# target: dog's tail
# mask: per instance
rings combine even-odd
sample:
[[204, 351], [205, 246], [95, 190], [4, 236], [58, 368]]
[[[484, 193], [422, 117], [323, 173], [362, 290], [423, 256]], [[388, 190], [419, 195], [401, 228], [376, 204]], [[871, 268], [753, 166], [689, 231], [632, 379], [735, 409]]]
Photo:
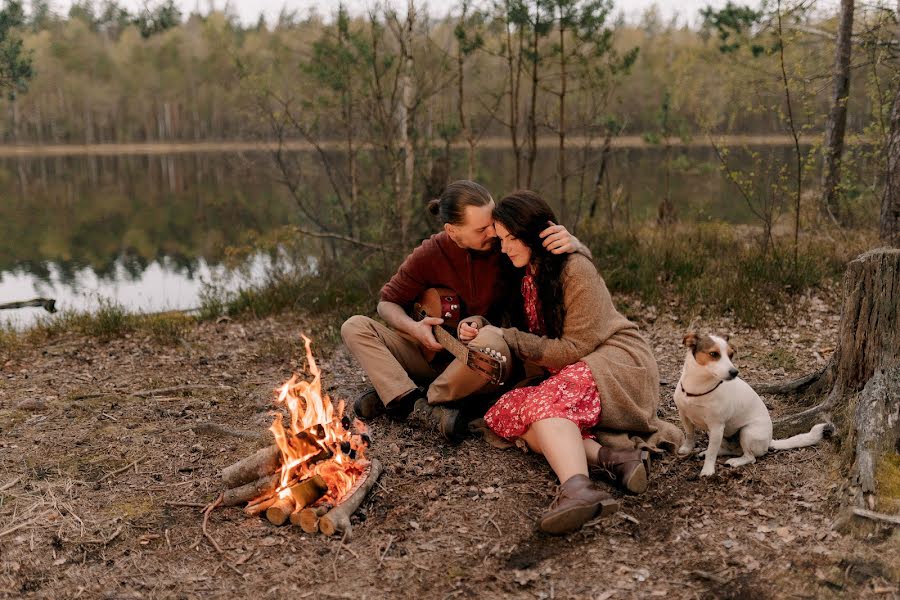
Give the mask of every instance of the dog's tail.
[[772, 440], [769, 446], [770, 449], [778, 450], [793, 449], [815, 445], [828, 435], [834, 431], [833, 425], [826, 423], [816, 424], [808, 433], [799, 434], [785, 439], [777, 440]]

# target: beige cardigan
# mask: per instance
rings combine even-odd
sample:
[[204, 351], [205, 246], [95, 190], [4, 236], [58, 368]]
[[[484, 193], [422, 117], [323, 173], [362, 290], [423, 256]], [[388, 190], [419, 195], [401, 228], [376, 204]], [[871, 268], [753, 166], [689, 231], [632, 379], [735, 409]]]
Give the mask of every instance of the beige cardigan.
[[637, 326], [617, 311], [605, 283], [590, 259], [580, 254], [571, 254], [563, 268], [564, 322], [561, 338], [532, 335], [515, 328], [502, 328], [504, 338], [513, 353], [523, 360], [547, 368], [558, 369], [582, 360], [590, 367], [601, 399], [601, 414], [599, 423], [594, 432], [601, 444], [617, 447], [648, 447], [652, 449], [675, 450], [682, 442], [684, 436], [678, 427], [659, 418], [657, 412], [660, 400], [658, 367], [648, 343], [639, 332]]

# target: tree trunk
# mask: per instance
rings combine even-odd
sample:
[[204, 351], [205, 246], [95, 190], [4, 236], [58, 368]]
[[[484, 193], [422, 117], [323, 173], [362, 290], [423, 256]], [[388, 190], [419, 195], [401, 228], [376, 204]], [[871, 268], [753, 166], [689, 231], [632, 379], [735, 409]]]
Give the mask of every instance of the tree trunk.
[[558, 163], [560, 192], [559, 204], [560, 212], [559, 218], [562, 223], [568, 223], [567, 206], [567, 185], [568, 177], [566, 163], [566, 148], [565, 143], [566, 133], [565, 104], [567, 89], [567, 61], [565, 43], [566, 28], [564, 24], [564, 16], [560, 8], [559, 44], [560, 64], [559, 121], [558, 125], [559, 151]]
[[411, 113], [414, 107], [415, 97], [412, 46], [413, 33], [415, 18], [415, 7], [412, 0], [408, 0], [407, 16], [402, 35], [402, 42], [403, 64], [402, 70], [401, 97], [399, 104], [399, 129], [400, 141], [403, 153], [403, 174], [402, 191], [400, 205], [400, 234], [402, 247], [406, 247], [408, 238], [410, 218], [413, 209], [414, 153], [412, 136], [413, 130], [413, 119]]
[[[880, 214], [880, 238], [883, 244], [896, 248], [900, 246], [900, 86], [896, 91], [891, 113], [890, 130], [886, 151], [887, 161], [886, 183], [884, 188]], [[898, 15], [900, 15], [900, 6], [898, 6]]]
[[519, 116], [519, 102], [521, 67], [521, 61], [523, 54], [524, 32], [523, 28], [518, 28], [517, 36], [518, 42], [518, 51], [514, 58], [512, 39], [512, 29], [510, 19], [511, 6], [509, 0], [505, 1], [506, 52], [507, 64], [509, 78], [509, 128], [515, 164], [515, 188], [519, 188], [521, 184], [521, 147], [518, 140]]
[[835, 352], [819, 380], [811, 390], [827, 390], [827, 398], [822, 404], [775, 422], [775, 436], [781, 437], [808, 430], [810, 425], [831, 414], [842, 433], [843, 444], [852, 460], [847, 501], [858, 506], [876, 507], [877, 476], [880, 465], [896, 463], [889, 458], [900, 449], [900, 249], [881, 248], [864, 253], [850, 263], [844, 277], [844, 300]]
[[832, 358], [832, 386], [829, 400], [836, 406], [845, 401], [849, 396], [862, 390], [877, 370], [900, 364], [900, 249], [876, 249], [863, 254], [850, 262], [844, 277], [844, 301], [835, 352]]
[[837, 35], [835, 58], [833, 70], [833, 88], [831, 108], [826, 125], [823, 153], [822, 200], [823, 208], [836, 220], [840, 219], [840, 211], [837, 190], [840, 180], [840, 167], [844, 143], [850, 82], [851, 39], [854, 15], [854, 0], [841, 0], [840, 19]]

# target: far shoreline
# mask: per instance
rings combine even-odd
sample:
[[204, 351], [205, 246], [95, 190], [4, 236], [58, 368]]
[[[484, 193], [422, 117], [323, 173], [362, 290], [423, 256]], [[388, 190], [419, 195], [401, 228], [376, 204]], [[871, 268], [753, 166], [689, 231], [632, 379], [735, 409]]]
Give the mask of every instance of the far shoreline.
[[[15, 158], [77, 156], [168, 155], [173, 154], [261, 152], [275, 150], [278, 146], [276, 140], [260, 141], [155, 142], [135, 143], [69, 144], [12, 144], [0, 145], [0, 158]], [[794, 144], [793, 137], [786, 135], [725, 135], [713, 136], [699, 135], [686, 141], [676, 138], [669, 139], [671, 147], [712, 147], [711, 140], [723, 147], [758, 146], [790, 146]], [[611, 144], [612, 148], [633, 149], [664, 148], [664, 143], [654, 144], [648, 143], [641, 135], [613, 137]], [[484, 137], [477, 145], [478, 149], [495, 150], [509, 148], [509, 139], [500, 136]], [[602, 145], [602, 139], [571, 135], [565, 139], [569, 147], [583, 147], [589, 144], [598, 148]], [[301, 152], [315, 150], [316, 146], [303, 140], [289, 140], [282, 143], [282, 149]], [[557, 148], [559, 143], [559, 137], [546, 135], [538, 138], [538, 148]], [[341, 150], [346, 146], [344, 141], [331, 140], [320, 142], [319, 148], [327, 150]], [[848, 136], [847, 145], [857, 145], [873, 142], [858, 136]], [[808, 146], [819, 141], [821, 135], [814, 135], [801, 140], [801, 145]], [[466, 149], [469, 145], [464, 141], [456, 141], [450, 145], [455, 149]], [[356, 146], [372, 148], [370, 143]]]

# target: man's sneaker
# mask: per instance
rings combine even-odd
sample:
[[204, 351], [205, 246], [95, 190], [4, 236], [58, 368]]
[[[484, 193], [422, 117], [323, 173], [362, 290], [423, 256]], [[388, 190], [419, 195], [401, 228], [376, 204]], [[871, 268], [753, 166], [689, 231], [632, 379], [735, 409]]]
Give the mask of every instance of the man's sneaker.
[[356, 398], [353, 405], [355, 415], [362, 420], [366, 421], [386, 413], [386, 409], [383, 403], [374, 388], [369, 388]]

